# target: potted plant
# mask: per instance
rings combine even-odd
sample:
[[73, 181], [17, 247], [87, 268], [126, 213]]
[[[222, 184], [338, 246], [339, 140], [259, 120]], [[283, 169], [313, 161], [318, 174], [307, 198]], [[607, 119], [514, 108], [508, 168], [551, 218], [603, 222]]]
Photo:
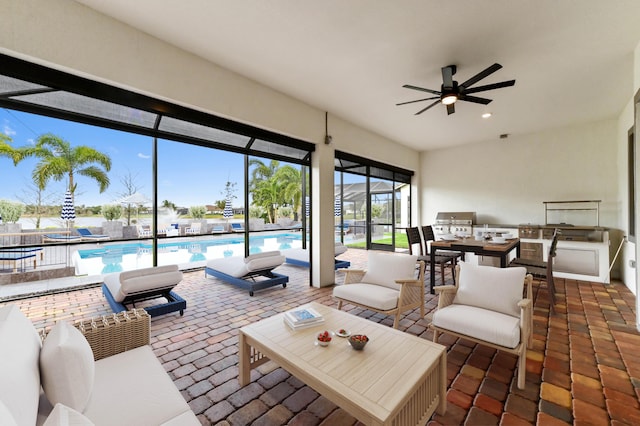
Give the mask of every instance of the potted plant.
[[103, 216], [107, 221], [102, 223], [103, 233], [107, 235], [112, 238], [123, 238], [123, 223], [117, 220], [122, 217], [123, 210], [121, 205], [117, 204], [109, 204], [107, 205], [103, 205], [101, 210]]
[[[17, 234], [21, 233], [22, 225], [17, 223], [21, 216], [24, 212], [25, 208], [24, 204], [7, 200], [0, 200], [0, 233], [11, 234]], [[11, 245], [15, 245], [20, 244], [21, 240], [20, 235], [13, 235], [1, 240], [2, 244]]]

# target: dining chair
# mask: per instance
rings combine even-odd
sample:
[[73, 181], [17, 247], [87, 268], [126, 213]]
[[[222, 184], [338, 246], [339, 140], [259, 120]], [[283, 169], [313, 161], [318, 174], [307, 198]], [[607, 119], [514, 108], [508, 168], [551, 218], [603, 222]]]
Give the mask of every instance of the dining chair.
[[443, 286], [445, 283], [445, 270], [447, 267], [451, 269], [452, 278], [455, 279], [455, 274], [454, 272], [455, 264], [450, 256], [442, 255], [437, 255], [435, 259], [435, 265], [431, 265], [430, 256], [425, 254], [421, 237], [420, 232], [418, 227], [410, 227], [406, 229], [409, 248], [409, 253], [413, 255], [414, 253], [414, 246], [418, 244], [418, 260], [422, 261], [431, 268], [436, 266], [440, 269], [442, 282]]
[[553, 275], [553, 265], [555, 258], [558, 238], [561, 231], [557, 227], [554, 231], [549, 249], [547, 261], [543, 261], [525, 258], [516, 258], [511, 261], [509, 265], [511, 267], [524, 267], [527, 269], [527, 273], [532, 275], [534, 280], [540, 282], [546, 282], [547, 290], [549, 294], [551, 312], [555, 315], [556, 293]]
[[[455, 266], [462, 255], [460, 252], [444, 250], [436, 250], [436, 256], [440, 256], [446, 258], [451, 264], [451, 271], [455, 281]], [[425, 225], [427, 226], [422, 226], [421, 231], [422, 229], [423, 242], [425, 249], [425, 253], [428, 255], [430, 251], [429, 246], [429, 241], [435, 241], [435, 236], [432, 225]]]

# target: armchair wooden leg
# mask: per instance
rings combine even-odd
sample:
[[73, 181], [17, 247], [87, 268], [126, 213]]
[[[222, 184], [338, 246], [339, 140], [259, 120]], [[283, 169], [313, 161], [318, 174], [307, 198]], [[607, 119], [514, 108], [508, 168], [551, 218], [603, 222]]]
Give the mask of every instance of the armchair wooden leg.
[[343, 302], [344, 301], [340, 300], [338, 301], [338, 305], [337, 309], [340, 310], [341, 310]]
[[395, 316], [393, 327], [395, 329], [397, 329], [399, 324], [399, 319], [400, 315], [399, 311]]
[[526, 346], [520, 355], [519, 354], [518, 364], [517, 387], [520, 389], [525, 389], [526, 375]]
[[439, 334], [439, 332], [435, 329], [434, 328], [433, 342], [436, 343], [437, 343], [438, 338]]

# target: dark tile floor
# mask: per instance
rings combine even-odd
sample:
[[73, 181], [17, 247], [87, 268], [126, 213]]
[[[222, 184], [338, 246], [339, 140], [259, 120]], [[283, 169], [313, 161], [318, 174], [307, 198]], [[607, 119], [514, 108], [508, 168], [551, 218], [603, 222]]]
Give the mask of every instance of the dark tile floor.
[[[640, 425], [640, 335], [635, 328], [635, 297], [625, 286], [619, 283], [607, 284], [558, 279], [556, 283], [558, 295], [557, 313], [550, 316], [546, 288], [535, 291], [534, 344], [527, 356], [527, 381], [525, 390], [518, 390], [515, 384], [516, 357], [444, 335], [439, 342], [448, 347], [448, 407], [445, 416], [434, 415], [431, 424], [506, 425], [532, 424], [551, 425], [572, 424], [581, 425]], [[177, 313], [153, 318], [151, 332], [154, 351], [203, 424], [236, 425], [351, 425], [357, 423], [355, 419], [271, 362], [252, 372], [252, 383], [240, 389], [237, 378], [237, 328], [312, 300], [335, 307], [330, 288], [317, 289], [309, 286], [308, 270], [285, 265], [278, 270], [291, 278], [286, 289], [278, 287], [258, 292], [252, 298], [244, 291], [205, 276], [202, 271], [188, 272], [176, 291], [188, 301], [188, 308], [181, 318]], [[111, 312], [98, 287], [49, 295], [15, 301], [39, 328], [49, 327], [57, 320], [74, 321]], [[402, 319], [399, 329], [431, 340], [432, 334], [427, 328], [438, 299], [427, 293], [427, 317], [421, 318], [416, 310]], [[351, 313], [391, 326], [392, 318], [347, 306]], [[357, 268], [366, 266], [366, 251], [350, 249], [345, 256]], [[336, 281], [341, 282], [342, 274], [336, 273]]]

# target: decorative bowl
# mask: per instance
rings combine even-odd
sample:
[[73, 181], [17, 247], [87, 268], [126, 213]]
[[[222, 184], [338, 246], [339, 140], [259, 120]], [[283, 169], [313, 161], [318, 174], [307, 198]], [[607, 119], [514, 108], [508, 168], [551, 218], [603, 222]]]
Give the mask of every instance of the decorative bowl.
[[355, 335], [351, 335], [348, 339], [349, 342], [353, 349], [358, 350], [362, 350], [365, 346], [369, 340], [369, 338], [365, 335], [357, 334]]
[[324, 330], [326, 331], [320, 333], [316, 336], [316, 340], [319, 346], [328, 346], [332, 339], [331, 335], [328, 331]]

